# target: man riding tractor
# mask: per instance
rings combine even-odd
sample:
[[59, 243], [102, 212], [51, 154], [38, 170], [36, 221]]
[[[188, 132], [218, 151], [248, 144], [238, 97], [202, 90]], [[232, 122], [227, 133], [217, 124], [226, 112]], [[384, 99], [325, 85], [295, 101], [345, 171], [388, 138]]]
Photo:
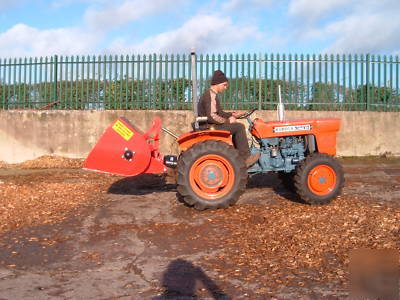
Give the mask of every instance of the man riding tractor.
[[235, 147], [239, 152], [240, 156], [244, 159], [247, 167], [251, 166], [259, 160], [260, 152], [251, 155], [247, 140], [245, 126], [242, 124], [237, 122], [237, 117], [239, 117], [241, 113], [233, 112], [233, 113], [222, 111], [217, 94], [224, 92], [227, 88], [229, 84], [228, 80], [224, 73], [220, 70], [216, 70], [213, 74], [210, 88], [203, 93], [198, 104], [198, 111], [199, 117], [207, 117], [207, 122], [202, 126], [207, 127], [213, 126], [215, 129], [228, 131], [231, 133], [233, 142]]
[[[164, 155], [159, 152], [159, 143], [162, 118], [154, 118], [152, 127], [144, 133], [139, 130], [125, 118], [118, 118], [104, 133], [85, 161], [84, 168], [126, 176], [134, 176], [146, 173], [154, 174], [166, 172], [168, 167], [174, 170], [178, 195], [187, 204], [199, 210], [225, 208], [236, 203], [245, 190], [249, 174], [276, 172], [288, 188], [293, 191], [305, 202], [311, 204], [326, 204], [338, 196], [343, 188], [344, 176], [340, 163], [335, 159], [336, 151], [336, 135], [340, 128], [340, 118], [318, 118], [286, 121], [279, 116], [279, 120], [266, 122], [258, 118], [250, 119], [254, 109], [243, 114], [223, 112], [217, 96], [228, 87], [228, 80], [222, 71], [216, 70], [213, 75], [210, 88], [202, 94], [198, 107], [198, 115], [192, 131], [175, 136], [180, 149], [179, 155]], [[247, 120], [254, 143], [249, 147], [244, 126], [235, 120], [239, 118]], [[198, 124], [205, 120], [207, 124]]]

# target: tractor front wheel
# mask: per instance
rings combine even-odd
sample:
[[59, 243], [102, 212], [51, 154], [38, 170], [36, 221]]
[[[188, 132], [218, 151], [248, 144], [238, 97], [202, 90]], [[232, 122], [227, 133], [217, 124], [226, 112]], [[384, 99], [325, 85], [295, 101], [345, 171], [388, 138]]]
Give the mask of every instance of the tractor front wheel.
[[178, 172], [177, 185], [178, 192], [183, 200], [183, 201], [199, 210], [221, 208], [225, 208], [236, 203], [245, 190], [247, 179], [247, 172], [244, 161], [239, 155], [238, 151], [231, 146], [221, 141], [206, 141], [196, 144], [184, 152], [183, 152], [178, 161], [177, 172]]
[[321, 153], [313, 153], [306, 158], [298, 167], [294, 179], [295, 190], [302, 200], [310, 204], [328, 204], [340, 194], [344, 184], [344, 176], [342, 168], [338, 161], [333, 157], [327, 154]]

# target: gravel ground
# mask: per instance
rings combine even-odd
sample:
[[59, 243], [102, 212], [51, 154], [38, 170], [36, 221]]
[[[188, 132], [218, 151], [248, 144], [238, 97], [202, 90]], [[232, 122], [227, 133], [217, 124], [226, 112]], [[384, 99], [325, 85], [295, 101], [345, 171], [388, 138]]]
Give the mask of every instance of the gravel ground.
[[300, 203], [297, 198], [283, 187], [275, 174], [251, 177], [246, 192], [235, 206], [221, 210], [199, 212], [180, 203], [176, 198], [174, 185], [165, 184], [163, 176], [144, 175], [133, 178], [125, 178], [79, 170], [83, 160], [44, 157], [17, 165], [0, 164], [0, 299], [20, 299], [24, 298], [51, 299], [292, 299], [341, 299], [349, 296], [349, 254], [354, 249], [400, 249], [400, 158], [341, 159], [346, 175], [346, 183], [342, 195], [327, 206], [311, 206]]

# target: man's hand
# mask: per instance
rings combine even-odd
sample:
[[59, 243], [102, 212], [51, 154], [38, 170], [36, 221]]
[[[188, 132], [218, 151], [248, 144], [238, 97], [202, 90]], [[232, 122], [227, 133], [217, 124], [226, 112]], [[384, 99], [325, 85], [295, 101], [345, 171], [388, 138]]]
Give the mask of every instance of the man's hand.
[[231, 123], [235, 123], [236, 121], [236, 117], [232, 115], [233, 116], [230, 116], [228, 120], [230, 124]]
[[240, 117], [242, 114], [242, 113], [237, 112], [233, 112], [232, 115], [233, 116], [236, 118]]

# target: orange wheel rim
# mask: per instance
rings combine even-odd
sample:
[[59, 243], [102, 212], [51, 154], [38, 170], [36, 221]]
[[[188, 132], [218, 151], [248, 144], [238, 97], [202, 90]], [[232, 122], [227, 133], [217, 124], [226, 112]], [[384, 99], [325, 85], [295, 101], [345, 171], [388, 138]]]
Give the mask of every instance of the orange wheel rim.
[[212, 200], [221, 198], [230, 192], [234, 185], [235, 178], [233, 166], [229, 161], [220, 155], [211, 154], [200, 157], [196, 160], [192, 166], [189, 173], [189, 178], [190, 184], [194, 192], [199, 196], [203, 198]]
[[315, 194], [322, 196], [327, 195], [332, 192], [336, 185], [337, 178], [336, 173], [330, 166], [326, 165], [318, 165], [312, 169], [309, 173], [308, 178], [308, 185], [311, 191]]

